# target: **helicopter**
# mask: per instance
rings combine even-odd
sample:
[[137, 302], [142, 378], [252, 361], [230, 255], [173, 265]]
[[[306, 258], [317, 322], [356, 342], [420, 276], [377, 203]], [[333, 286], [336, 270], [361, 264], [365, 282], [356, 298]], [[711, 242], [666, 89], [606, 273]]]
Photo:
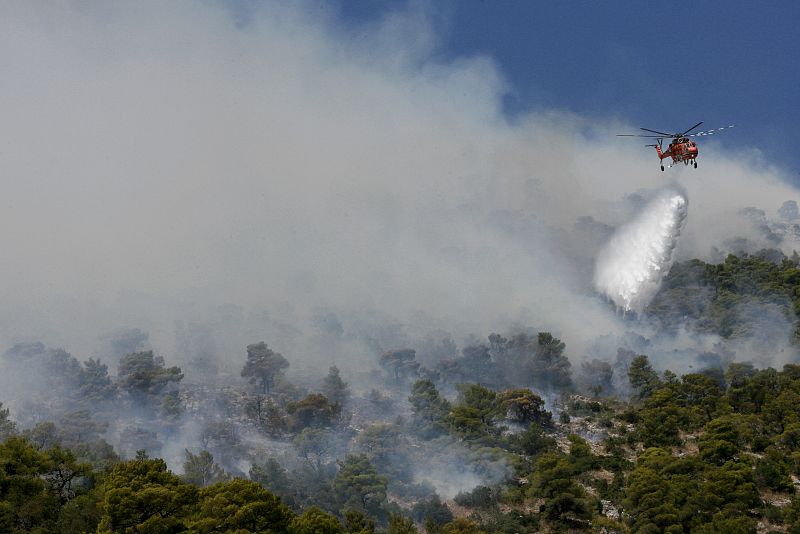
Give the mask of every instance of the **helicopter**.
[[[644, 146], [651, 147], [655, 147], [661, 162], [661, 171], [665, 170], [663, 162], [664, 158], [672, 157], [672, 163], [668, 166], [671, 167], [681, 162], [685, 165], [692, 165], [695, 169], [697, 166], [698, 147], [693, 138], [712, 135], [726, 129], [733, 128], [735, 125], [731, 125], [690, 134], [690, 133], [704, 122], [701, 121], [685, 131], [680, 133], [667, 133], [645, 128], [639, 128], [646, 132], [651, 132], [647, 135], [639, 134], [617, 134], [617, 136], [628, 137], [635, 137], [656, 138], [656, 144], [649, 144]], [[666, 138], [672, 139], [668, 146], [667, 150], [663, 150], [663, 140]]]

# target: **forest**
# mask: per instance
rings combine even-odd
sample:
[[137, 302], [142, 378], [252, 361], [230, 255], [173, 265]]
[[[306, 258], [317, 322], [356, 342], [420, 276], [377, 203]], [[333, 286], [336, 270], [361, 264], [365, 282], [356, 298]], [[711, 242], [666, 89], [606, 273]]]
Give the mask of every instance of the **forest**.
[[[620, 346], [609, 353], [572, 354], [557, 333], [526, 329], [492, 334], [460, 347], [448, 337], [410, 347], [376, 347], [369, 381], [356, 384], [334, 365], [323, 365], [317, 375], [294, 381], [287, 376], [294, 360], [259, 339], [241, 349], [235, 376], [209, 373], [207, 381], [187, 381], [184, 371], [153, 350], [143, 350], [144, 332], [132, 329], [115, 339], [115, 355], [80, 360], [65, 350], [34, 342], [18, 343], [2, 355], [2, 373], [26, 392], [24, 398], [0, 398], [0, 532], [25, 533], [378, 533], [473, 534], [539, 532], [696, 532], [707, 533], [800, 532], [800, 363], [795, 363], [800, 305], [800, 260], [767, 250], [751, 255], [731, 255], [715, 264], [695, 260], [674, 264], [655, 300], [637, 321], [647, 321], [666, 336], [681, 328], [721, 340], [716, 349], [694, 354], [692, 368], [672, 369], [648, 353]], [[781, 366], [763, 365], [761, 356], [731, 350], [764, 334], [762, 320], [776, 317], [790, 326], [791, 333]]]

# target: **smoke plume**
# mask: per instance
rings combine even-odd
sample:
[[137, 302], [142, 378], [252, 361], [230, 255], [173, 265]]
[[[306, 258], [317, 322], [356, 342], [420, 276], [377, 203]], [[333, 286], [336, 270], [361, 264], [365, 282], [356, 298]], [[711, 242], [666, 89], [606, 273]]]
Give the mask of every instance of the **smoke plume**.
[[595, 282], [597, 289], [607, 296], [624, 311], [641, 312], [656, 294], [663, 278], [668, 272], [673, 260], [673, 253], [687, 216], [687, 199], [675, 190], [665, 190], [649, 203], [642, 212], [627, 224], [621, 226], [598, 256], [596, 267]]
[[[238, 376], [246, 345], [262, 339], [292, 359], [292, 373], [336, 363], [344, 373], [375, 365], [374, 346], [397, 347], [444, 331], [462, 346], [467, 337], [518, 326], [550, 331], [568, 342], [572, 355], [580, 355], [601, 335], [621, 335], [627, 328], [595, 294], [592, 275], [599, 244], [642, 208], [638, 202], [664, 186], [654, 154], [611, 135], [632, 128], [609, 116], [583, 117], [556, 110], [540, 110], [509, 119], [503, 111], [503, 98], [513, 91], [490, 56], [448, 58], [440, 49], [440, 32], [425, 9], [413, 6], [362, 26], [343, 25], [311, 3], [257, 2], [243, 19], [224, 2], [147, 2], [61, 2], [46, 7], [34, 2], [7, 2], [0, 5], [0, 94], [6, 127], [0, 130], [0, 191], [6, 202], [0, 213], [0, 238], [7, 252], [0, 264], [0, 348], [31, 340], [101, 359], [115, 371], [119, 355], [104, 336], [135, 327], [148, 334], [147, 345], [195, 378], [211, 368]], [[669, 172], [692, 199], [693, 209], [674, 259], [716, 258], [730, 238], [745, 237], [749, 250], [778, 246], [790, 256], [798, 241], [788, 239], [792, 222], [782, 217], [785, 233], [766, 232], [741, 210], [751, 205], [770, 215], [798, 194], [785, 171], [762, 163], [756, 149], [742, 143], [735, 153], [723, 152], [708, 138], [701, 146], [701, 169], [675, 168]], [[617, 158], [613, 171], [595, 164], [610, 154]]]

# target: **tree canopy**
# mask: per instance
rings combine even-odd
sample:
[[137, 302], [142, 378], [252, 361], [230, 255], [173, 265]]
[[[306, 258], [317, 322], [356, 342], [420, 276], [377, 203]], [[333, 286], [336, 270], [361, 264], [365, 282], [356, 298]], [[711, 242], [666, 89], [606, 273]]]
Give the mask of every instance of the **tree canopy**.
[[241, 372], [241, 376], [245, 378], [249, 378], [252, 383], [258, 384], [262, 393], [270, 393], [276, 379], [285, 369], [289, 367], [289, 362], [279, 353], [273, 351], [263, 342], [258, 343], [247, 346], [247, 355], [245, 364]]

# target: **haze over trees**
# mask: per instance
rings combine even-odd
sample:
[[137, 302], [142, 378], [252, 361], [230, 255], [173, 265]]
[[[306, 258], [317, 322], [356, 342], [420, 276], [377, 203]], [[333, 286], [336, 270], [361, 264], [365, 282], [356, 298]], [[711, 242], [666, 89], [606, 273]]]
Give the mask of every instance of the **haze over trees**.
[[[419, 342], [420, 349], [374, 347], [372, 368], [360, 376], [331, 365], [317, 367], [310, 377], [291, 375], [293, 361], [260, 342], [246, 346], [238, 357], [241, 372], [226, 376], [216, 372], [208, 383], [186, 381], [183, 370], [144, 345], [148, 337], [142, 331], [127, 331], [114, 346], [134, 348], [114, 361], [93, 357], [82, 362], [68, 352], [36, 342], [16, 344], [2, 356], [6, 372], [25, 381], [37, 373], [24, 403], [13, 397], [0, 406], [0, 530], [10, 532], [169, 532], [504, 533], [544, 531], [667, 532], [711, 532], [800, 531], [800, 502], [794, 482], [800, 475], [800, 367], [790, 362], [777, 369], [737, 360], [729, 345], [694, 354], [694, 367], [680, 373], [658, 366], [645, 339], [633, 336], [572, 366], [568, 342], [548, 332], [523, 331], [471, 339], [461, 350], [452, 340]], [[754, 333], [724, 306], [775, 305], [792, 316], [794, 261], [730, 256], [722, 265], [677, 264], [651, 310], [656, 321], [666, 321], [677, 305], [675, 298], [691, 287], [698, 295], [685, 326], [698, 331], [712, 330], [729, 341], [753, 339]]]

